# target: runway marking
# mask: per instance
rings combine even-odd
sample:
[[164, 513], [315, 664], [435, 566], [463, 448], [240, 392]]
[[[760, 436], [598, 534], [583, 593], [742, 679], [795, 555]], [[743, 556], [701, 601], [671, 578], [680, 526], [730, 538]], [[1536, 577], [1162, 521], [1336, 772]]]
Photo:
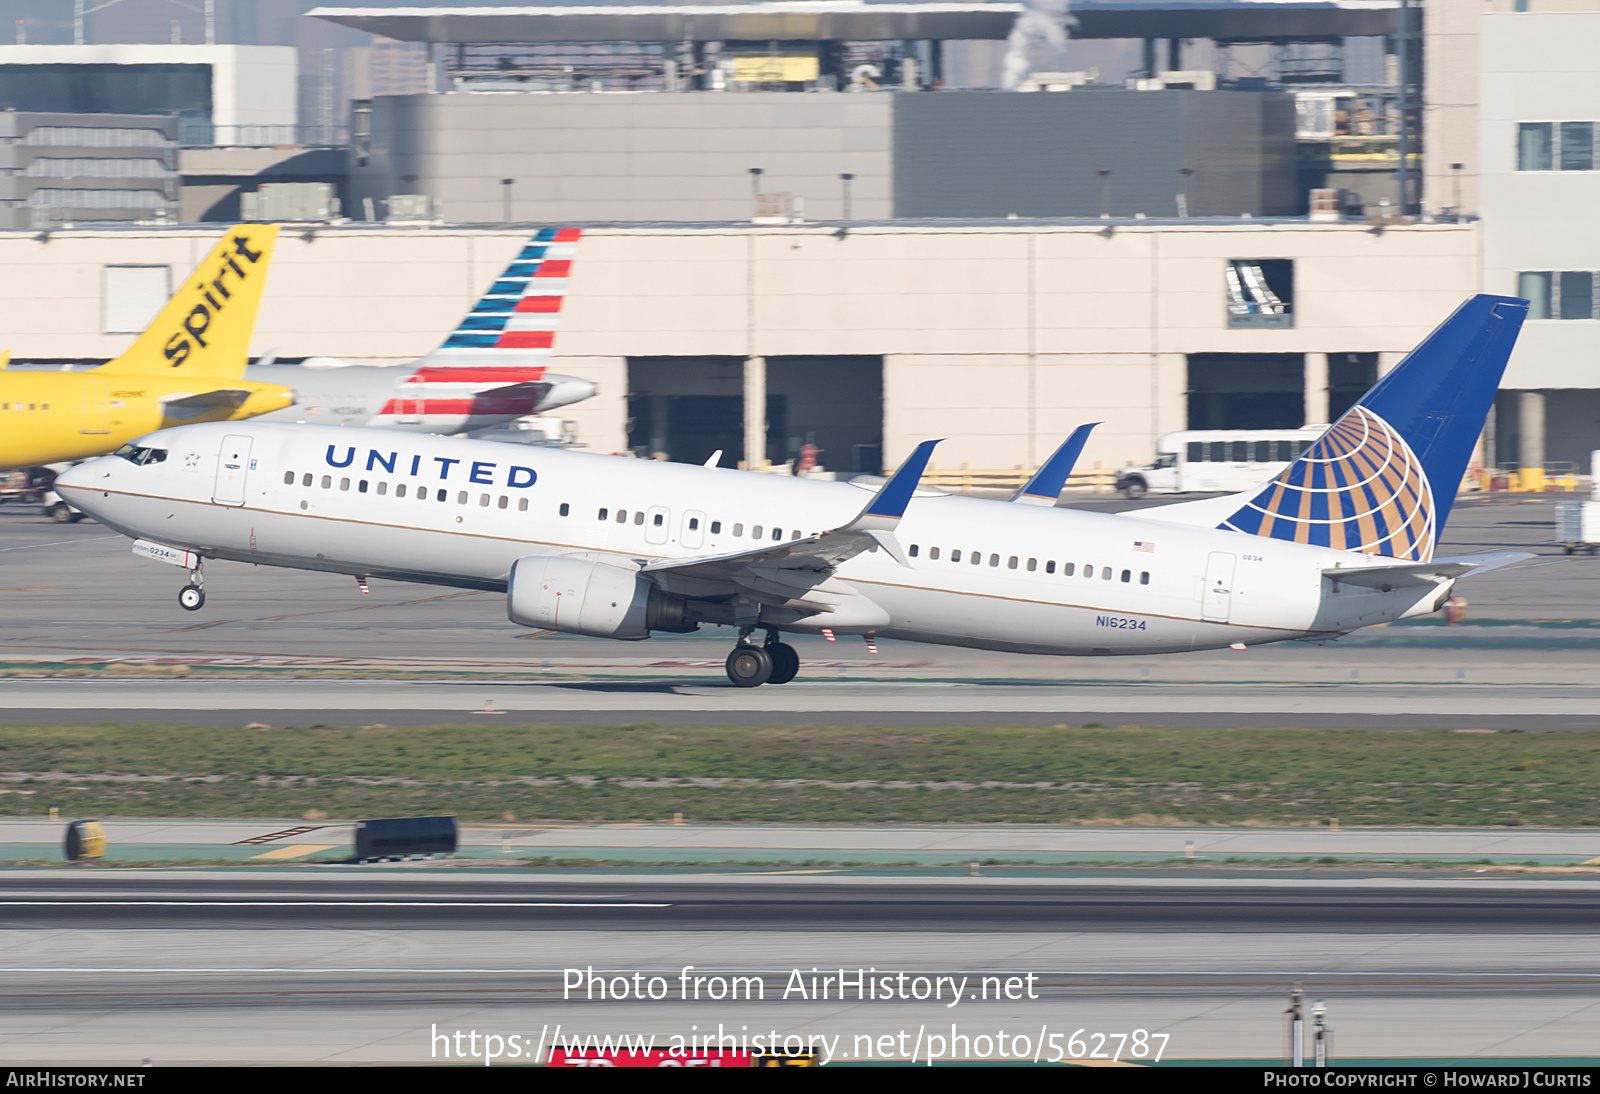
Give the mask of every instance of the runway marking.
[[70, 541], [57, 541], [46, 543], [27, 545], [14, 547], [0, 548], [0, 552], [5, 552], [64, 545], [70, 545], [85, 542], [115, 538], [124, 538], [119, 535], [106, 535], [102, 536], [88, 537], [86, 539]]
[[287, 846], [278, 847], [256, 855], [251, 856], [252, 860], [276, 860], [296, 858], [332, 849], [339, 845], [296, 844]]
[[530, 902], [496, 901], [236, 901], [162, 900], [42, 900], [22, 901], [0, 900], [0, 911], [14, 907], [38, 907], [61, 908], [86, 907], [177, 907], [264, 908], [324, 907], [356, 909], [361, 908], [670, 908], [672, 903], [640, 902]]
[[328, 826], [324, 825], [303, 825], [248, 838], [240, 841], [236, 841], [236, 845], [246, 845], [261, 844], [287, 837], [300, 835]]

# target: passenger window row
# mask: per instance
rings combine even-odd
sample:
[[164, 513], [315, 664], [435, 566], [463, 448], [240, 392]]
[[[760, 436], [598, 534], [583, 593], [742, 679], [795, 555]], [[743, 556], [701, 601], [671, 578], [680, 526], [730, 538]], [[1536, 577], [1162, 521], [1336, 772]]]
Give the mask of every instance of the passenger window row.
[[[1031, 573], [1039, 571], [1039, 561], [1035, 558], [1028, 558], [1024, 561], [1018, 556], [1006, 556], [1004, 564], [1008, 570], [1024, 569]], [[984, 565], [986, 554], [982, 551], [970, 551], [966, 556], [968, 564], [976, 566]], [[1060, 573], [1066, 577], [1074, 577], [1080, 570], [1075, 562], [1065, 562], [1060, 565]], [[1118, 572], [1114, 567], [1102, 566], [1099, 570], [1099, 579], [1108, 581], [1118, 577]], [[948, 560], [952, 563], [961, 563], [963, 559], [963, 549], [956, 548], [948, 551]], [[1081, 569], [1082, 577], [1093, 580], [1096, 576], [1096, 565], [1084, 564]], [[996, 553], [988, 553], [987, 565], [998, 569], [1002, 564], [1002, 556]], [[1056, 574], [1058, 566], [1056, 560], [1047, 560], [1042, 567], [1045, 574]], [[942, 553], [940, 547], [929, 547], [926, 558], [930, 561], [940, 560]], [[1131, 583], [1133, 573], [1132, 569], [1121, 569], [1120, 574], [1121, 583]], [[920, 557], [921, 545], [911, 544], [908, 554], [913, 558]], [[1142, 570], [1139, 574], [1139, 584], [1146, 585], [1150, 584], [1150, 573]]]
[[[610, 521], [621, 524], [644, 525], [648, 516], [644, 511], [620, 509], [613, 510], [607, 507], [597, 509], [597, 521], [602, 523]], [[771, 527], [770, 531], [763, 525], [752, 525], [749, 529], [751, 539], [769, 538], [773, 541], [782, 541], [785, 537], [783, 527]], [[747, 527], [741, 522], [731, 524], [730, 535], [735, 538], [743, 538]], [[709, 521], [709, 530], [712, 535], [723, 535], [723, 522], [719, 520]], [[665, 513], [654, 513], [649, 518], [654, 527], [663, 527], [666, 521]], [[690, 516], [688, 525], [690, 531], [699, 531], [700, 518]], [[787, 539], [794, 540], [802, 539], [802, 532], [796, 529], [790, 529]], [[569, 506], [564, 502], [561, 507], [561, 516], [568, 516]]]
[[[449, 502], [453, 491], [440, 487], [431, 493], [428, 486], [396, 483], [391, 496], [389, 483], [385, 481], [372, 483], [365, 479], [353, 480], [349, 477], [340, 477], [337, 481], [337, 490], [348, 492], [354, 487], [357, 493], [404, 498], [410, 496], [423, 501]], [[511, 498], [504, 494], [496, 496], [485, 493], [478, 493], [475, 500], [478, 507], [506, 510], [510, 508]], [[320, 477], [320, 484], [312, 473], [304, 473], [299, 476], [302, 488], [311, 488], [316, 485], [325, 490], [335, 489], [335, 477], [325, 474]], [[458, 490], [454, 492], [455, 504], [466, 505], [474, 500], [472, 491]], [[529, 511], [529, 498], [517, 498], [516, 510], [520, 512]], [[296, 472], [285, 471], [283, 481], [285, 485], [295, 485]]]
[[40, 404], [32, 403], [24, 404], [20, 402], [14, 404], [7, 402], [0, 405], [0, 410], [9, 411], [14, 410], [19, 411], [50, 410], [50, 404], [46, 403]]

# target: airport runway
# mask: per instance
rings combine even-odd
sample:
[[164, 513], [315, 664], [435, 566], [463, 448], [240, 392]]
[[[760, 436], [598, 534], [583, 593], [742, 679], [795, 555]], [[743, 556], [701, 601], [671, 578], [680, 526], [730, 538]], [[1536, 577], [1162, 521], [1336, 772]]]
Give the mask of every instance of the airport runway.
[[[1292, 983], [1327, 1001], [1338, 1057], [1493, 1058], [1581, 1055], [1591, 1050], [1593, 1016], [1600, 1003], [1600, 883], [1591, 881], [1321, 882], [1066, 881], [1050, 884], [978, 878], [916, 882], [786, 876], [716, 880], [625, 876], [501, 881], [451, 873], [361, 878], [180, 873], [111, 874], [9, 873], [0, 882], [1, 1059], [6, 1063], [443, 1062], [434, 1034], [562, 1035], [756, 1032], [829, 1039], [837, 1063], [880, 1051], [879, 1036], [902, 1055], [919, 1034], [986, 1036], [992, 1058], [996, 1036], [1149, 1032], [1168, 1035], [1167, 1058], [1271, 1058], [1281, 1052], [1281, 1015]], [[812, 969], [820, 977], [869, 968], [927, 992], [935, 977], [967, 978], [954, 1007], [947, 986], [939, 999], [811, 997]], [[586, 999], [567, 969], [659, 982], [664, 998]], [[761, 998], [712, 1000], [714, 977], [759, 977]], [[681, 993], [681, 976], [705, 976], [700, 998]], [[1013, 998], [994, 998], [1013, 976]]]

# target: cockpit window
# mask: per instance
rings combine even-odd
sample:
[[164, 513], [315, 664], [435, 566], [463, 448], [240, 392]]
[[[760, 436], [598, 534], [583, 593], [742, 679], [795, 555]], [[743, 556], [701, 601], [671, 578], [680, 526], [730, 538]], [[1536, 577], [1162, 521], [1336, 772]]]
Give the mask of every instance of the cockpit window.
[[137, 446], [131, 443], [127, 443], [118, 448], [113, 454], [137, 465], [142, 465], [162, 462], [167, 458], [168, 452], [164, 449]]

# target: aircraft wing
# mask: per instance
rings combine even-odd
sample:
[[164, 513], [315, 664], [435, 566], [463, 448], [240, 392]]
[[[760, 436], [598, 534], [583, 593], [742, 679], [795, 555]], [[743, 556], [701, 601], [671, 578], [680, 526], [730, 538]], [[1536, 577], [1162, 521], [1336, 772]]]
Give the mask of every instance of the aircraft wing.
[[1500, 552], [1483, 555], [1438, 558], [1429, 562], [1357, 567], [1323, 569], [1322, 575], [1342, 584], [1387, 590], [1398, 588], [1430, 586], [1471, 573], [1482, 572], [1533, 557], [1528, 552]]
[[720, 555], [652, 561], [642, 568], [666, 589], [690, 596], [704, 597], [751, 592], [763, 597], [799, 601], [829, 579], [838, 565], [859, 554], [881, 548], [903, 565], [910, 565], [892, 534], [915, 490], [937, 440], [921, 443], [915, 452], [877, 492], [857, 517], [842, 528], [746, 551]]

